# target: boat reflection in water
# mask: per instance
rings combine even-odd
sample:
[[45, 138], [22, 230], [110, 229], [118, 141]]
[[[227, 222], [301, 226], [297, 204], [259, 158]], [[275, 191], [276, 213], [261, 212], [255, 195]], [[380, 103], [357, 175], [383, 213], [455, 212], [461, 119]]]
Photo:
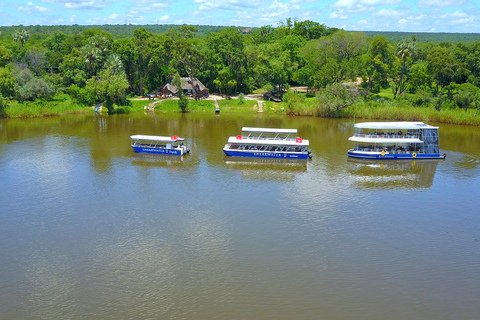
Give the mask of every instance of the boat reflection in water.
[[184, 165], [184, 159], [188, 156], [174, 156], [158, 154], [140, 153], [134, 153], [132, 164], [135, 165], [147, 167], [173, 167], [180, 166]]
[[307, 162], [293, 159], [282, 159], [260, 158], [225, 157], [224, 159], [226, 164], [229, 169], [237, 170], [243, 179], [275, 180], [276, 181], [294, 181], [297, 176], [307, 171]]
[[384, 161], [374, 160], [366, 160], [349, 158], [348, 161], [350, 164], [349, 170], [354, 181], [354, 186], [359, 189], [399, 189], [422, 188], [429, 188], [432, 186], [437, 166], [437, 164], [443, 160], [426, 160], [418, 161], [412, 160], [408, 161], [402, 160], [388, 160]]

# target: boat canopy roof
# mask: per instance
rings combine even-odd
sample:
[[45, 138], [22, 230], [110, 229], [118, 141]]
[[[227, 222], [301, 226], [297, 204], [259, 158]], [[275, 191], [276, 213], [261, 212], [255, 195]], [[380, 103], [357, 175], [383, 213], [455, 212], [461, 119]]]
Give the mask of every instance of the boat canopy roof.
[[297, 142], [298, 138], [297, 140], [280, 140], [258, 139], [237, 139], [237, 137], [229, 137], [228, 142], [230, 144], [236, 144], [259, 145], [268, 145], [273, 146], [277, 145], [277, 146], [281, 145], [288, 146], [309, 146], [309, 140], [307, 140], [301, 139], [301, 142]]
[[265, 128], [247, 127], [243, 127], [242, 130], [242, 132], [246, 132], [265, 133], [271, 133], [290, 134], [297, 134], [297, 129], [289, 129], [269, 128]]
[[400, 122], [368, 122], [358, 123], [354, 125], [355, 128], [368, 129], [392, 129], [396, 130], [407, 129], [438, 129], [438, 127], [431, 126], [422, 122], [417, 122], [404, 121]]
[[132, 139], [130, 140], [137, 140], [152, 141], [167, 142], [184, 141], [184, 138], [181, 138], [177, 136], [171, 136], [169, 137], [165, 136], [161, 136], [141, 135], [133, 135], [129, 137]]
[[417, 138], [400, 138], [402, 137], [394, 138], [383, 138], [363, 137], [353, 136], [348, 139], [350, 141], [365, 143], [389, 144], [421, 143], [423, 143], [423, 141]]

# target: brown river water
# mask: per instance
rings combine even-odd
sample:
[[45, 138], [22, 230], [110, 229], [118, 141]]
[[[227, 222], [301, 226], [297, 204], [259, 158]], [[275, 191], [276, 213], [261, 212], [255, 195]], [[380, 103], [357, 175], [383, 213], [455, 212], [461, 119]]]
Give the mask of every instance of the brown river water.
[[[440, 148], [448, 157], [438, 161], [355, 161], [347, 158], [347, 150], [353, 146], [347, 139], [353, 134], [353, 121], [260, 114], [138, 114], [129, 115], [75, 116], [28, 120], [0, 120], [0, 319], [438, 319], [479, 319], [480, 312], [480, 128], [440, 124]], [[301, 138], [309, 139], [314, 158], [307, 161], [239, 160], [224, 157], [222, 149], [229, 136], [240, 134], [241, 126], [288, 128], [297, 128]], [[184, 136], [192, 154], [183, 157], [140, 155], [131, 150], [129, 136], [135, 134]]]

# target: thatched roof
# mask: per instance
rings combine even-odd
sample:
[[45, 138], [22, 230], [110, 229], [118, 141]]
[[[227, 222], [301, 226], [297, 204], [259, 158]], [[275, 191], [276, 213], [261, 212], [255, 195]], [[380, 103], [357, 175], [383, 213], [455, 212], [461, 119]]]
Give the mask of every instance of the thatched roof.
[[[181, 79], [180, 77], [181, 86], [182, 90], [191, 90], [193, 91], [192, 81], [187, 77], [182, 77]], [[171, 83], [172, 79], [171, 77], [168, 82], [163, 86], [163, 88], [175, 94], [178, 92], [177, 87], [175, 86]], [[208, 90], [198, 79], [194, 79], [193, 83], [194, 83], [196, 91], [197, 92], [201, 92], [205, 90], [209, 91]]]

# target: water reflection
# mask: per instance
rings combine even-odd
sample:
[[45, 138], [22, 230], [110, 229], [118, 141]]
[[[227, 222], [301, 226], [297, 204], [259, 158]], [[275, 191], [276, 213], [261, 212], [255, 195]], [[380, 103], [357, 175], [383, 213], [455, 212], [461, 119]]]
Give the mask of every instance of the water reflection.
[[187, 155], [183, 156], [161, 155], [141, 153], [134, 153], [132, 163], [134, 165], [142, 166], [161, 167], [169, 167], [182, 166], [186, 158], [190, 156]]
[[244, 179], [254, 179], [280, 181], [293, 181], [301, 174], [307, 171], [307, 161], [303, 160], [287, 159], [248, 158], [230, 157], [225, 157], [224, 160], [228, 168], [235, 170], [240, 173], [241, 177]]
[[422, 188], [429, 188], [432, 186], [437, 166], [439, 162], [443, 162], [443, 160], [427, 160], [415, 161], [395, 160], [383, 161], [354, 159], [348, 158], [349, 170], [353, 178], [353, 186], [359, 189], [399, 189]]

